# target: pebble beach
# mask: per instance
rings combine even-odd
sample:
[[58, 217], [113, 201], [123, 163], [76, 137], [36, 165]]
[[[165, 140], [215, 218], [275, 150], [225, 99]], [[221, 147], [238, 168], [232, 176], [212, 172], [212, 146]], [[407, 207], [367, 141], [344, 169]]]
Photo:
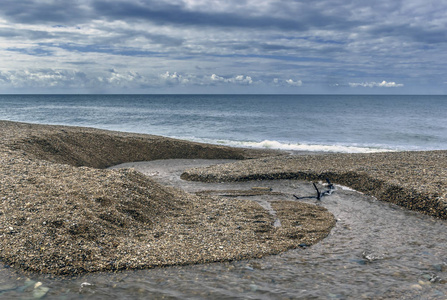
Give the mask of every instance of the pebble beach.
[[[243, 159], [274, 155], [278, 153], [199, 144], [155, 136], [115, 132], [86, 128], [24, 124], [4, 121], [0, 123], [1, 132], [0, 159], [0, 197], [1, 201], [0, 222], [0, 260], [5, 264], [24, 271], [60, 275], [71, 275], [89, 272], [126, 270], [235, 260], [275, 254], [304, 245], [314, 244], [326, 236], [335, 223], [333, 216], [326, 209], [312, 205], [290, 201], [277, 204], [275, 208], [283, 225], [276, 229], [272, 216], [255, 202], [189, 194], [178, 189], [163, 186], [132, 169], [118, 170], [107, 170], [103, 168], [128, 161], [143, 161], [172, 158]], [[294, 225], [298, 219], [304, 226]]]
[[248, 200], [225, 199], [208, 195], [193, 195], [175, 188], [164, 186], [132, 169], [110, 170], [104, 168], [125, 162], [175, 158], [238, 159], [235, 163], [188, 170], [182, 175], [183, 179], [213, 182], [280, 179], [330, 180], [376, 197], [437, 218], [447, 219], [447, 151], [404, 152], [365, 154], [286, 155], [273, 151], [233, 148], [189, 142], [156, 136], [116, 132], [86, 128], [27, 124], [2, 121], [0, 137], [0, 198], [2, 202], [0, 214], [0, 258], [3, 263], [25, 271], [63, 275], [91, 272], [150, 268], [164, 266], [193, 264], [261, 257], [316, 243], [328, 235], [335, 222], [334, 218], [325, 208], [292, 200], [274, 203], [281, 227], [274, 227], [272, 216], [258, 204]]
[[335, 183], [343, 185], [385, 201], [438, 218], [447, 219], [447, 151], [409, 151], [405, 152], [371, 153], [367, 154], [337, 154], [299, 155], [264, 158], [205, 168], [199, 168], [187, 171], [182, 175], [182, 179], [211, 182], [288, 179], [299, 179], [313, 181], [324, 181], [328, 179]]

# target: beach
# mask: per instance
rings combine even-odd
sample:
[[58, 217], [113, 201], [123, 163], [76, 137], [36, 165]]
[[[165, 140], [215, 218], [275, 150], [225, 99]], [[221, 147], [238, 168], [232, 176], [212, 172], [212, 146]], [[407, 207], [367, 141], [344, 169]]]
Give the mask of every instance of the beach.
[[[131, 169], [121, 170], [106, 170], [102, 168], [123, 162], [173, 158], [223, 158], [240, 159], [272, 155], [277, 152], [248, 150], [194, 143], [154, 136], [112, 132], [87, 128], [35, 125], [1, 121], [1, 193], [2, 207], [0, 216], [1, 242], [0, 259], [7, 265], [27, 271], [56, 274], [75, 274], [89, 272], [151, 268], [160, 266], [181, 265], [233, 260], [275, 254], [297, 247], [301, 244], [311, 245], [325, 237], [335, 223], [333, 216], [323, 208], [292, 202], [279, 204], [278, 211], [286, 225], [289, 219], [290, 226], [273, 227], [273, 217], [259, 205], [251, 201], [237, 201], [207, 196], [200, 197], [158, 184], [149, 178]], [[292, 224], [295, 219], [302, 219], [306, 226], [298, 228]]]
[[[365, 154], [290, 155], [276, 151], [236, 148], [196, 143], [150, 135], [116, 132], [89, 128], [27, 124], [4, 121], [0, 123], [1, 196], [2, 204], [0, 216], [1, 245], [0, 259], [10, 266], [26, 271], [64, 275], [90, 272], [138, 269], [257, 258], [316, 243], [326, 237], [335, 223], [334, 216], [322, 207], [290, 200], [275, 203], [275, 209], [282, 225], [275, 228], [273, 216], [265, 209], [253, 201], [229, 199], [207, 195], [190, 194], [174, 187], [167, 187], [132, 169], [110, 170], [104, 168], [125, 162], [180, 158], [185, 159], [237, 159], [235, 163], [188, 170], [181, 177], [185, 179], [217, 182], [280, 179], [330, 180], [387, 201], [439, 218], [446, 219], [447, 151], [402, 152]], [[298, 219], [301, 226], [294, 225]]]

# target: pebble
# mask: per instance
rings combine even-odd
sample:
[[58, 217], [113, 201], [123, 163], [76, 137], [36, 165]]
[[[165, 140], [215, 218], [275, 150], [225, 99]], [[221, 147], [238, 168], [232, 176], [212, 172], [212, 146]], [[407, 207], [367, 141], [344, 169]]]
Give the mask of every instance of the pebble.
[[82, 283], [81, 284], [79, 290], [80, 293], [84, 292], [93, 287], [93, 284], [92, 284], [88, 282], [84, 282]]
[[51, 289], [49, 288], [44, 286], [40, 286], [33, 290], [33, 295], [34, 299], [40, 299], [44, 297], [48, 292]]
[[414, 284], [410, 286], [412, 289], [422, 290], [423, 289], [421, 285], [417, 284]]
[[249, 286], [251, 291], [254, 292], [256, 292], [258, 290], [258, 286], [255, 284], [250, 284]]

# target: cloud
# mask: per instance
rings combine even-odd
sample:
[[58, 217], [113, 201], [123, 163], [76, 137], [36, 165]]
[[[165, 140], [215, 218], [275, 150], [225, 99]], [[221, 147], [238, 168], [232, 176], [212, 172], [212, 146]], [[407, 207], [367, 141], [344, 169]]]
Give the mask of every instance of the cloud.
[[122, 19], [135, 20], [144, 20], [152, 23], [165, 25], [170, 24], [193, 26], [230, 27], [253, 28], [261, 28], [271, 27], [280, 28], [286, 30], [303, 30], [307, 28], [306, 23], [300, 20], [300, 18], [288, 16], [276, 17], [269, 14], [265, 14], [247, 13], [253, 6], [243, 7], [241, 11], [236, 11], [230, 8], [218, 11], [213, 11], [209, 5], [206, 10], [200, 10], [189, 9], [183, 2], [179, 1], [173, 3], [160, 1], [147, 1], [143, 2], [137, 1], [110, 1], [98, 0], [93, 2], [93, 8], [108, 20]]
[[165, 73], [158, 76], [166, 83], [170, 85], [179, 84], [186, 84], [190, 83], [192, 75], [186, 76], [182, 75], [177, 73], [178, 72], [171, 73], [168, 71]]
[[243, 85], [250, 85], [254, 83], [252, 77], [248, 76], [241, 75], [237, 75], [233, 77], [227, 77], [227, 78], [219, 76], [215, 74], [212, 74], [210, 77], [211, 82], [216, 83], [233, 83]]
[[211, 81], [216, 82], [227, 82], [225, 81], [228, 80], [223, 77], [219, 76], [215, 74], [212, 74], [210, 77]]
[[168, 71], [157, 76], [143, 75], [137, 72], [126, 70], [122, 71], [112, 68], [98, 73], [86, 73], [75, 70], [41, 69], [34, 69], [19, 71], [0, 71], [0, 86], [8, 86], [12, 88], [19, 89], [30, 87], [48, 89], [66, 89], [81, 88], [87, 90], [97, 89], [112, 90], [116, 90], [117, 88], [130, 89], [154, 88], [168, 86], [206, 86], [213, 85], [217, 82], [221, 84], [235, 84], [240, 86], [253, 84], [253, 79], [249, 76], [239, 75], [226, 78], [214, 74], [210, 76], [197, 76], [193, 74], [183, 74]]
[[66, 87], [72, 87], [85, 86], [89, 80], [85, 73], [77, 71], [47, 69], [46, 69], [41, 69], [37, 70], [9, 71], [0, 71], [0, 84], [7, 84], [15, 88], [23, 88], [32, 87], [43, 88]]
[[137, 72], [128, 71], [123, 73], [119, 73], [117, 70], [113, 69], [111, 69], [108, 77], [99, 77], [99, 81], [104, 81], [110, 84], [115, 87], [118, 86], [124, 86], [133, 85], [134, 83], [141, 84], [145, 81], [143, 77]]
[[233, 78], [231, 78], [230, 77], [229, 82], [241, 84], [247, 84], [249, 85], [253, 83], [253, 81], [251, 77], [249, 76], [245, 76], [244, 78], [244, 75], [238, 75]]
[[45, 30], [21, 28], [20, 29], [16, 28], [5, 27], [1, 28], [0, 26], [0, 37], [10, 38], [15, 39], [15, 38], [19, 39], [23, 39], [24, 38], [28, 40], [28, 39], [32, 41], [35, 40], [39, 40], [53, 38], [56, 36], [54, 34], [50, 32]]
[[400, 84], [395, 82], [391, 82], [384, 81], [380, 82], [371, 82], [353, 83], [349, 83], [349, 86], [352, 87], [367, 87], [371, 88], [376, 87], [383, 87], [387, 88], [394, 87], [403, 87], [404, 85], [405, 84]]
[[[3, 0], [0, 14], [10, 21], [28, 24], [76, 24], [85, 23], [95, 20], [105, 20], [109, 21], [122, 20], [129, 22], [147, 21], [154, 24], [165, 25], [172, 24], [185, 26], [200, 26], [240, 28], [274, 28], [284, 30], [302, 31], [311, 28], [324, 28], [329, 26], [340, 27], [354, 27], [362, 24], [359, 20], [351, 20], [345, 17], [351, 15], [349, 7], [335, 10], [331, 2], [321, 1], [315, 5], [306, 1], [218, 1], [211, 5], [207, 2], [198, 1], [128, 0], [82, 0], [66, 2], [54, 0], [42, 1], [24, 0], [20, 1], [10, 0]], [[327, 5], [328, 9], [324, 9]]]
[[65, 24], [70, 23], [76, 23], [82, 21], [84, 21], [89, 14], [88, 5], [88, 1], [84, 0], [76, 1], [62, 1], [54, 0], [42, 1], [24, 0], [20, 1], [10, 0], [2, 0], [2, 11], [0, 14], [4, 16], [11, 21], [30, 24], [55, 23]]
[[242, 75], [237, 75], [230, 77], [223, 77], [215, 74], [209, 75], [182, 74], [175, 72], [171, 73], [169, 71], [159, 75], [159, 77], [161, 80], [161, 84], [191, 86], [212, 86], [218, 84], [233, 84], [241, 86], [246, 86], [251, 85], [257, 83], [250, 76]]
[[[320, 92], [324, 88], [337, 84], [340, 92], [349, 91], [350, 87], [371, 87], [370, 93], [380, 92], [376, 88], [396, 87], [396, 93], [423, 89], [431, 93], [435, 87], [445, 91], [445, 75], [447, 71], [447, 21], [445, 14], [447, 3], [436, 0], [393, 1], [377, 0], [372, 4], [360, 1], [324, 0], [307, 1], [259, 0], [216, 0], [211, 2], [204, 0], [80, 0], [65, 2], [61, 0], [3, 0], [0, 12], [0, 61], [3, 74], [2, 85], [19, 84], [21, 79], [30, 81], [29, 85], [23, 83], [23, 87], [46, 86], [88, 86], [115, 87], [126, 89], [133, 87], [159, 87], [168, 89], [174, 85], [198, 87], [219, 86], [218, 91], [243, 92], [265, 87], [267, 92], [281, 92], [286, 88], [300, 87], [299, 92]], [[399, 83], [391, 81], [372, 81], [371, 78], [399, 78]], [[75, 77], [77, 73], [84, 74], [84, 79]], [[14, 80], [9, 80], [12, 73], [16, 76]], [[114, 68], [116, 73], [105, 71]]]
[[299, 87], [303, 85], [302, 81], [300, 80], [287, 79], [285, 80], [277, 78], [274, 78], [272, 81], [273, 85], [278, 86], [284, 86]]
[[53, 53], [53, 51], [41, 48], [42, 47], [30, 47], [26, 48], [8, 48], [4, 50], [9, 51], [21, 53], [34, 56], [51, 56]]
[[302, 86], [302, 81], [300, 80], [294, 81], [291, 79], [287, 79], [289, 80], [285, 80], [287, 81], [285, 82], [291, 86]]
[[42, 69], [32, 69], [20, 71], [0, 71], [0, 87], [5, 86], [15, 89], [21, 90], [32, 87], [41, 90], [41, 89], [50, 91], [55, 90], [59, 91], [62, 90], [76, 90], [79, 92], [98, 90], [104, 90], [121, 88], [128, 89], [146, 87], [150, 85], [150, 80], [136, 72], [128, 71], [119, 72], [115, 69], [111, 69], [99, 74], [88, 74], [80, 71], [74, 70]]

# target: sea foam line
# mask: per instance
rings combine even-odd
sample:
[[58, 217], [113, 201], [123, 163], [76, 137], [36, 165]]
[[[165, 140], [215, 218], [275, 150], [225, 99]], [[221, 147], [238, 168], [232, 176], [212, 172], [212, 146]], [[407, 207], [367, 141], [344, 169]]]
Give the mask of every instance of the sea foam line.
[[291, 151], [325, 152], [342, 153], [365, 153], [388, 152], [393, 152], [397, 150], [393, 150], [379, 147], [366, 147], [343, 145], [331, 145], [311, 144], [289, 143], [285, 143], [277, 141], [271, 140], [265, 140], [260, 142], [246, 141], [241, 141], [204, 139], [192, 138], [194, 139], [188, 139], [198, 142], [203, 142], [207, 143], [224, 145], [229, 146], [236, 147], [268, 149]]

